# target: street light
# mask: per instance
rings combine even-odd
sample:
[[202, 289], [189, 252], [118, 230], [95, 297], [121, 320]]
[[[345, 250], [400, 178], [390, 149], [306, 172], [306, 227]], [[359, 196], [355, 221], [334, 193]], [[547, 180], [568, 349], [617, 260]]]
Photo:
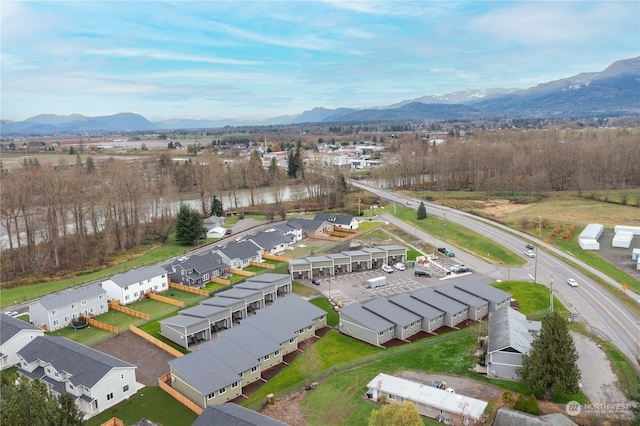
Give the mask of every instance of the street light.
[[359, 197], [358, 202], [358, 217], [360, 217], [360, 206], [361, 200]]
[[443, 226], [443, 230], [444, 234], [443, 237], [443, 241], [446, 242], [446, 213], [443, 212], [443, 219], [444, 221]]

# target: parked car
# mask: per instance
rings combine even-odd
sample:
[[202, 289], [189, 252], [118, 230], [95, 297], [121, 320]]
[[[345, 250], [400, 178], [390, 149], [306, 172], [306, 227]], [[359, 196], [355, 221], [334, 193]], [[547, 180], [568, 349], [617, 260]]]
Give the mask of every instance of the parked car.
[[232, 231], [232, 229], [230, 228], [226, 230], [225, 234], [227, 235], [231, 235]]
[[570, 278], [567, 280], [567, 284], [572, 287], [578, 287], [578, 284], [576, 280], [572, 278]]
[[449, 257], [455, 257], [455, 255], [453, 251], [443, 247], [439, 247], [441, 248], [437, 248], [437, 251]]
[[460, 273], [469, 272], [469, 268], [464, 265], [460, 265], [458, 264], [451, 267], [450, 266], [450, 271], [454, 273]]
[[438, 250], [437, 251], [443, 254], [445, 254], [447, 250], [445, 247], [440, 247], [436, 249]]
[[430, 272], [426, 270], [415, 270], [414, 273], [415, 276], [419, 276], [430, 277], [432, 276]]
[[9, 316], [14, 317], [18, 316], [20, 314], [16, 311], [6, 311], [8, 312], [4, 312], [4, 314]]
[[405, 263], [398, 262], [393, 265], [394, 268], [400, 271], [404, 271], [406, 268], [404, 264]]
[[383, 271], [387, 273], [392, 273], [394, 272], [392, 267], [386, 264], [385, 264], [381, 266], [382, 271]]
[[531, 250], [525, 250], [524, 253], [527, 256], [531, 258], [535, 258], [536, 256], [535, 252]]
[[407, 200], [406, 205], [412, 205], [412, 204], [409, 200], [408, 202]]
[[431, 384], [430, 385], [431, 387], [435, 387], [435, 388], [444, 390], [446, 387], [446, 383], [443, 381], [437, 380], [433, 380]]
[[536, 248], [531, 244], [526, 244], [525, 248], [529, 250], [533, 250]]
[[320, 285], [320, 281], [315, 279], [312, 279], [311, 282], [314, 285]]

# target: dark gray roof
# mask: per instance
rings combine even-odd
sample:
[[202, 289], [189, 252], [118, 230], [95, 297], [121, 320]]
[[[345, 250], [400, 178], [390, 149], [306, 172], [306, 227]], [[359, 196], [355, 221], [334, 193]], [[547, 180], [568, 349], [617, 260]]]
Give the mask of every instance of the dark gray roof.
[[266, 313], [264, 310], [258, 310], [256, 315], [250, 316], [242, 321], [243, 325], [250, 325], [265, 335], [267, 335], [273, 340], [281, 344], [285, 343], [297, 336], [296, 331], [309, 325], [307, 322], [301, 327], [295, 328], [294, 324], [300, 323], [299, 315], [295, 315], [283, 316], [269, 309]]
[[358, 303], [355, 303], [342, 307], [339, 312], [341, 317], [346, 316], [354, 322], [362, 326], [377, 332], [380, 332], [391, 328], [395, 326], [393, 323], [383, 318], [364, 308]]
[[217, 405], [208, 406], [191, 426], [286, 426], [286, 424], [232, 403], [225, 403]]
[[8, 315], [0, 314], [0, 344], [4, 344], [19, 333], [24, 330], [33, 330], [40, 331], [43, 336], [44, 332], [45, 331], [29, 323], [16, 318], [12, 317]]
[[380, 297], [368, 301], [362, 304], [364, 308], [400, 326], [406, 326], [421, 319], [419, 316], [391, 302], [386, 297]]
[[276, 291], [274, 283], [268, 282], [246, 281], [245, 282], [241, 282], [235, 285], [236, 288], [248, 289], [253, 290], [260, 290], [262, 291], [267, 290], [267, 292], [274, 292]]
[[57, 371], [71, 373], [70, 381], [76, 386], [81, 385], [91, 388], [114, 368], [135, 368], [135, 366], [111, 356], [62, 337], [38, 337], [34, 339], [17, 353], [30, 363], [36, 360], [50, 363]]
[[474, 279], [467, 279], [453, 285], [457, 288], [463, 290], [473, 295], [494, 303], [498, 303], [511, 299], [511, 294], [499, 289], [482, 283]]
[[253, 297], [259, 294], [262, 298], [262, 291], [258, 290], [255, 290], [239, 288], [234, 287], [220, 292], [216, 293], [216, 297], [224, 297], [236, 299], [245, 299]]
[[221, 361], [235, 372], [240, 374], [260, 365], [260, 361], [251, 355], [231, 340], [223, 336], [218, 337], [200, 344], [200, 351], [205, 350], [209, 351]]
[[111, 277], [111, 281], [112, 281], [121, 287], [125, 287], [151, 278], [167, 274], [167, 271], [162, 267], [158, 265], [155, 265], [147, 267], [138, 269], [131, 270], [125, 273], [121, 274], [117, 274]]
[[178, 313], [181, 315], [187, 315], [195, 317], [207, 318], [218, 313], [226, 311], [230, 316], [230, 308], [228, 307], [202, 304], [197, 306], [196, 306], [182, 310]]
[[288, 222], [286, 223], [279, 223], [273, 227], [277, 229], [284, 233], [291, 233], [302, 228], [295, 226], [291, 226], [294, 225]]
[[493, 426], [513, 426], [511, 425], [526, 426], [577, 426], [577, 424], [561, 413], [556, 413], [552, 415], [537, 417], [533, 415], [526, 413], [506, 408], [501, 408], [497, 411]]
[[236, 326], [226, 330], [221, 331], [218, 335], [227, 337], [257, 359], [259, 359], [283, 348], [280, 344], [256, 329], [249, 324], [241, 324], [240, 326]]
[[206, 396], [214, 392], [241, 381], [240, 375], [234, 371], [211, 352], [207, 350], [199, 350], [185, 356], [169, 360], [168, 364], [193, 387], [201, 394]]
[[272, 228], [272, 229], [261, 231], [253, 235], [248, 236], [247, 239], [249, 239], [256, 243], [259, 246], [266, 250], [270, 250], [277, 246], [281, 244], [288, 244], [293, 243], [294, 239], [293, 235], [284, 235], [280, 230]]
[[350, 215], [339, 214], [329, 213], [317, 213], [314, 218], [314, 220], [325, 221], [331, 224], [344, 225], [350, 225], [354, 217]]
[[282, 305], [286, 306], [291, 309], [299, 312], [311, 319], [315, 320], [327, 314], [327, 312], [320, 308], [305, 300], [296, 294], [291, 293], [277, 299], [274, 305], [269, 306], [268, 308], [281, 306]]
[[372, 254], [373, 255], [379, 256], [380, 255], [386, 256], [387, 253], [386, 250], [381, 249], [377, 247], [373, 247], [375, 248], [362, 248], [362, 251], [364, 251]]
[[[75, 288], [64, 290], [58, 293], [48, 295], [35, 302], [41, 305], [48, 311], [68, 306], [73, 303], [77, 303], [83, 300], [99, 296], [101, 294], [106, 295], [106, 290], [103, 289], [99, 283], [94, 283], [92, 284], [86, 285]], [[163, 273], [166, 273], [163, 268]]]
[[432, 288], [424, 288], [411, 294], [411, 296], [444, 312], [450, 314], [456, 314], [469, 308], [467, 306], [448, 297], [438, 293]]
[[333, 259], [329, 257], [324, 255], [319, 255], [321, 256], [314, 256], [306, 257], [306, 261], [307, 260], [312, 263], [317, 262], [324, 262], [333, 261]]
[[471, 307], [477, 308], [481, 308], [489, 303], [487, 301], [460, 289], [451, 284], [442, 285], [435, 287], [435, 291], [459, 302], [463, 303]]
[[218, 253], [213, 252], [209, 252], [202, 255], [193, 255], [183, 260], [176, 260], [170, 264], [170, 268], [182, 268], [188, 271], [193, 269], [199, 275], [218, 269], [224, 270], [229, 268], [229, 267]]
[[264, 273], [246, 279], [245, 282], [264, 282], [275, 283], [280, 280], [287, 279], [290, 283], [291, 279], [288, 274]]
[[363, 250], [349, 250], [347, 251], [343, 251], [342, 253], [346, 255], [351, 257], [356, 256], [368, 256], [370, 259], [371, 255], [372, 254]]
[[189, 315], [177, 315], [172, 317], [161, 320], [160, 323], [188, 328], [202, 323], [208, 327], [209, 323], [207, 318], [198, 317]]
[[291, 226], [297, 229], [301, 229], [305, 231], [316, 231], [322, 227], [325, 223], [324, 221], [320, 220], [300, 218], [290, 219], [287, 223]]
[[253, 242], [249, 240], [246, 240], [238, 242], [229, 242], [226, 246], [222, 247], [218, 247], [215, 249], [228, 258], [232, 260], [236, 259], [245, 260], [249, 259], [259, 254], [262, 250], [258, 245]]
[[407, 293], [400, 293], [388, 298], [393, 303], [426, 319], [435, 319], [445, 314], [441, 311], [412, 297]]
[[289, 261], [290, 266], [291, 265], [311, 265], [311, 261], [310, 263], [307, 259], [293, 259]]
[[489, 339], [487, 348], [488, 352], [492, 352], [502, 350], [506, 348], [512, 348], [522, 354], [528, 353], [531, 348], [531, 344], [533, 340], [533, 336], [529, 333], [527, 325], [528, 321], [524, 315], [507, 306], [490, 313], [488, 321], [489, 325], [488, 333]]
[[350, 259], [350, 257], [343, 253], [332, 253], [330, 254], [326, 254], [326, 257], [328, 257], [334, 260], [335, 261], [344, 261], [348, 262]]

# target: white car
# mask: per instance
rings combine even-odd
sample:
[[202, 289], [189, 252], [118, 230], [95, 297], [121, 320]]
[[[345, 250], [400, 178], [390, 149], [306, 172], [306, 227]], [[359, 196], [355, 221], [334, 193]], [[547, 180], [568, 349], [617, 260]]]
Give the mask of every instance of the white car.
[[399, 262], [393, 265], [394, 268], [400, 271], [404, 271], [406, 268], [404, 264]]
[[394, 273], [393, 268], [386, 264], [385, 264], [381, 266], [382, 271], [383, 271], [387, 273]]
[[570, 278], [567, 280], [567, 284], [572, 287], [578, 287], [578, 284], [576, 280], [572, 278]]
[[527, 256], [531, 258], [535, 258], [536, 256], [535, 252], [532, 250], [525, 250], [524, 253]]
[[13, 317], [19, 316], [18, 315], [20, 314], [16, 311], [8, 311], [3, 314]]

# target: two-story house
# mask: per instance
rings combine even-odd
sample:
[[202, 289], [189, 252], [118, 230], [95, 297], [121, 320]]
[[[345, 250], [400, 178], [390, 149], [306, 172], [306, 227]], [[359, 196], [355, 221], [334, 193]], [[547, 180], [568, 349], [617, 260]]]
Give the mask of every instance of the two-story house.
[[0, 315], [0, 370], [13, 366], [18, 362], [17, 356], [17, 352], [36, 337], [44, 335], [44, 330], [29, 323], [7, 315]]
[[133, 303], [143, 297], [146, 292], [161, 292], [168, 289], [168, 274], [166, 270], [160, 266], [155, 265], [139, 269], [131, 270], [122, 274], [117, 274], [107, 280], [102, 282], [102, 286], [107, 292], [109, 300], [119, 300], [122, 305]]
[[222, 276], [229, 267], [218, 253], [210, 252], [202, 255], [185, 256], [176, 260], [166, 267], [172, 282], [188, 286], [202, 288], [214, 278]]

